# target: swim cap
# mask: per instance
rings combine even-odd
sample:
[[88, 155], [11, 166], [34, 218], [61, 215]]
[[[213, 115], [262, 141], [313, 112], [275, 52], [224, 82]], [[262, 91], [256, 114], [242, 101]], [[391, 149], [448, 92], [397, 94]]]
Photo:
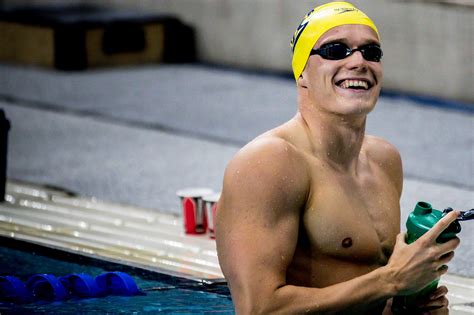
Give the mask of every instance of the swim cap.
[[317, 41], [324, 33], [333, 28], [338, 26], [350, 24], [366, 25], [370, 27], [379, 35], [377, 28], [370, 18], [364, 13], [351, 4], [346, 2], [331, 2], [315, 8], [306, 15], [294, 34], [290, 46], [293, 52], [292, 67], [296, 81], [299, 78], [305, 67], [311, 51]]

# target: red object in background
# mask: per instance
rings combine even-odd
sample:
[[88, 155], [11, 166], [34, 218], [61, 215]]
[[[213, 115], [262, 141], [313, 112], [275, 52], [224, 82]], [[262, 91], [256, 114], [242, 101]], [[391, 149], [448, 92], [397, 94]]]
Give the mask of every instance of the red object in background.
[[217, 204], [220, 197], [220, 193], [216, 193], [214, 194], [210, 194], [204, 197], [203, 196], [203, 201], [205, 204], [205, 210], [207, 214], [208, 224], [208, 229], [210, 238], [215, 239], [215, 220], [217, 208]]
[[206, 213], [203, 208], [202, 199], [200, 198], [187, 197], [183, 199], [182, 203], [183, 207], [183, 215], [185, 231], [186, 234], [202, 234], [206, 232], [207, 228], [207, 222]]
[[212, 230], [211, 227], [211, 222], [209, 225], [209, 229], [210, 237], [213, 239], [215, 239], [215, 219], [217, 207], [217, 203], [214, 203], [211, 210], [212, 216], [211, 221], [212, 219]]
[[207, 232], [208, 223], [206, 211], [204, 203], [203, 198], [213, 193], [212, 189], [206, 188], [185, 188], [187, 189], [178, 190], [176, 193], [180, 199], [183, 213], [183, 217], [184, 229], [186, 234], [203, 234]]

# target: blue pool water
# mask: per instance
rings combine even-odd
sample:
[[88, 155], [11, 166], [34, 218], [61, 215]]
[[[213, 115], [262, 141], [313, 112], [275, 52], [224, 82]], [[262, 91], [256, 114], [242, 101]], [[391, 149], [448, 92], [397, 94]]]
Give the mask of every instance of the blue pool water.
[[74, 273], [85, 273], [96, 276], [109, 271], [123, 271], [129, 273], [134, 279], [141, 290], [145, 291], [147, 295], [130, 297], [116, 296], [110, 296], [99, 298], [70, 300], [59, 302], [37, 302], [23, 305], [0, 302], [0, 314], [115, 314], [119, 313], [130, 314], [234, 314], [232, 302], [227, 287], [221, 284], [207, 285], [194, 281], [105, 262], [98, 261], [93, 259], [29, 245], [22, 242], [13, 242], [0, 237], [0, 276], [13, 275], [24, 281], [34, 274], [45, 273], [61, 276]]

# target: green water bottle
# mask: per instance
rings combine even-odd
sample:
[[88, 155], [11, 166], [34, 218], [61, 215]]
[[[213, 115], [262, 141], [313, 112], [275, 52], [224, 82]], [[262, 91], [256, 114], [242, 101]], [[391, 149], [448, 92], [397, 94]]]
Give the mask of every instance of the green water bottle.
[[[409, 244], [414, 242], [423, 235], [439, 221], [444, 215], [453, 210], [450, 208], [440, 211], [432, 208], [430, 204], [426, 202], [418, 202], [408, 218], [406, 224], [407, 229], [406, 242]], [[392, 312], [395, 314], [410, 314], [417, 310], [416, 302], [425, 298], [438, 287], [439, 279], [434, 281], [420, 291], [414, 294], [405, 296], [398, 296], [394, 297], [392, 305]], [[443, 232], [437, 239], [437, 243], [443, 243], [455, 237], [461, 231], [461, 227], [458, 221], [460, 220], [471, 219], [469, 218], [463, 218], [464, 212], [462, 212], [461, 216], [456, 220], [447, 228]]]

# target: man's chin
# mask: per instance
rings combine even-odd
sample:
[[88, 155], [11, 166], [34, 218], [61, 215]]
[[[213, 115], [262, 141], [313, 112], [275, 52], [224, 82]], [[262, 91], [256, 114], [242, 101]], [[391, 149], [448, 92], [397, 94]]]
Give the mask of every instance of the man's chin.
[[349, 104], [347, 103], [343, 106], [339, 107], [340, 110], [336, 112], [337, 115], [341, 117], [354, 118], [359, 118], [367, 115], [373, 110], [375, 106], [370, 104], [365, 103], [361, 104], [354, 104], [356, 103]]
[[345, 97], [343, 98], [339, 98], [338, 101], [339, 105], [335, 107], [341, 111], [341, 114], [352, 115], [368, 114], [375, 108], [376, 102], [373, 97], [367, 97], [369, 98], [361, 97], [358, 98], [352, 97], [349, 98]]

